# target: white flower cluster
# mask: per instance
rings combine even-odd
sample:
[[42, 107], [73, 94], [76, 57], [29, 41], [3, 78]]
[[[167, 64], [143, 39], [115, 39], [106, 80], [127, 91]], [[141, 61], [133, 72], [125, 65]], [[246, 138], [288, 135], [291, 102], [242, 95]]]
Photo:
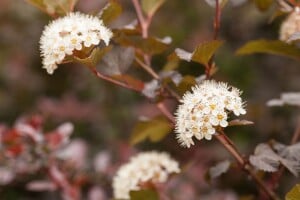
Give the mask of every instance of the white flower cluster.
[[55, 20], [46, 26], [41, 37], [40, 42], [41, 55], [43, 59], [43, 68], [45, 68], [49, 74], [52, 74], [57, 67], [57, 65], [62, 63], [66, 56], [73, 55], [74, 51], [80, 51], [84, 48], [93, 46], [99, 44], [102, 39], [107, 46], [112, 36], [112, 32], [107, 28], [103, 24], [101, 20], [96, 17], [79, 13], [80, 12], [75, 13], [71, 13], [64, 17]]
[[300, 33], [300, 10], [297, 6], [295, 9], [287, 18], [282, 24], [280, 29], [280, 33], [279, 34], [280, 40], [287, 42], [292, 38], [290, 37], [296, 33]]
[[204, 138], [208, 140], [211, 140], [213, 134], [215, 134], [217, 127], [224, 127], [228, 126], [227, 118], [229, 113], [232, 112], [237, 116], [247, 113], [243, 106], [244, 104], [240, 96], [241, 92], [235, 87], [230, 87], [225, 83], [206, 80], [203, 83], [192, 88], [192, 92], [188, 92], [183, 96], [182, 103], [178, 108], [176, 114], [176, 130], [178, 142], [183, 146], [188, 148], [192, 145], [194, 145], [193, 136], [200, 140]]
[[130, 199], [129, 192], [131, 191], [143, 189], [141, 187], [142, 184], [149, 184], [162, 183], [167, 181], [168, 176], [172, 173], [179, 173], [180, 171], [179, 167], [178, 162], [172, 159], [167, 153], [162, 152], [150, 151], [152, 152], [147, 152], [139, 153], [136, 157], [131, 158], [130, 162], [122, 166], [121, 167], [116, 174], [113, 180], [113, 184], [114, 196], [117, 199]]

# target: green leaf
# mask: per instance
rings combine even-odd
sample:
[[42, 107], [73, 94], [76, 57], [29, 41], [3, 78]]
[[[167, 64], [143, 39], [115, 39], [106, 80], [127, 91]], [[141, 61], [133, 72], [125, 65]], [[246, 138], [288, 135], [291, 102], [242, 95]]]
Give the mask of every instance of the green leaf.
[[269, 7], [270, 9], [270, 7], [274, 1], [272, 0], [254, 0], [254, 2], [257, 8], [262, 11], [266, 11]]
[[169, 71], [174, 70], [178, 68], [180, 59], [178, 57], [176, 54], [177, 53], [172, 52], [174, 53], [170, 54], [167, 58], [167, 61], [163, 68], [163, 71]]
[[165, 1], [166, 0], [142, 0], [141, 3], [142, 8], [145, 13], [149, 16], [153, 16], [158, 9], [162, 6]]
[[55, 14], [55, 10], [51, 4], [48, 5], [47, 1], [41, 0], [27, 0], [25, 1], [32, 5], [36, 7], [42, 11], [50, 15], [54, 15]]
[[182, 95], [187, 91], [191, 89], [191, 87], [195, 85], [197, 83], [195, 79], [195, 77], [188, 75], [186, 76], [184, 76], [176, 89], [179, 94]]
[[167, 49], [169, 45], [156, 38], [152, 37], [147, 38], [143, 38], [140, 36], [139, 36], [128, 34], [125, 32], [121, 30], [119, 30], [114, 34], [115, 36], [114, 38], [117, 43], [124, 46], [129, 46], [137, 48], [144, 52], [144, 53], [152, 55], [161, 53]]
[[27, 0], [25, 1], [31, 4], [40, 8], [41, 7], [45, 7], [44, 2], [44, 0]]
[[192, 54], [192, 58], [191, 59], [196, 62], [198, 62], [204, 65], [207, 65], [212, 56], [214, 55], [216, 51], [223, 43], [223, 41], [215, 40], [212, 41], [203, 43], [197, 46], [196, 48]]
[[142, 121], [138, 122], [133, 131], [130, 139], [130, 143], [134, 145], [135, 144], [139, 143], [147, 139], [148, 138], [153, 142], [157, 142], [163, 139], [167, 134], [171, 132], [172, 128], [172, 127], [169, 122], [165, 117], [159, 116], [147, 121]]
[[122, 12], [122, 7], [119, 3], [114, 0], [110, 0], [106, 5], [100, 12], [100, 18], [102, 19], [104, 24], [107, 24], [117, 18]]
[[300, 198], [300, 184], [296, 184], [292, 189], [293, 190], [291, 190], [286, 194], [285, 199], [286, 200], [299, 200]]
[[74, 56], [74, 60], [84, 65], [89, 66], [95, 67], [99, 61], [104, 55], [106, 53], [111, 50], [112, 46], [106, 46], [108, 47], [100, 48], [96, 48], [92, 49], [91, 53], [86, 57], [78, 57]]
[[236, 54], [240, 55], [244, 55], [256, 53], [267, 53], [276, 55], [287, 56], [287, 57], [299, 60], [300, 58], [300, 49], [293, 45], [288, 44], [281, 41], [275, 40], [254, 40], [256, 41], [251, 41], [246, 44], [237, 51]]
[[141, 190], [139, 191], [130, 191], [130, 200], [159, 200], [159, 197], [156, 191], [152, 190]]
[[[75, 6], [78, 1], [79, 0], [56, 0], [57, 4], [56, 2], [56, 6], [58, 7], [66, 13], [73, 11]], [[49, 2], [53, 2], [53, 0], [46, 0]]]
[[78, 0], [55, 0], [57, 1], [49, 0], [25, 0], [29, 3], [35, 6], [41, 10], [41, 11], [45, 12], [50, 15], [64, 15], [72, 11], [73, 11], [74, 8]]

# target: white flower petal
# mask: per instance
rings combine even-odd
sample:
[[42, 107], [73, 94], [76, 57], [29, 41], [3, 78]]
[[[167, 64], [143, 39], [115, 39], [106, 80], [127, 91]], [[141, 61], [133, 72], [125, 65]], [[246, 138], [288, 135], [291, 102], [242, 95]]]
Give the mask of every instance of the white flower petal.
[[212, 139], [212, 135], [208, 134], [207, 133], [204, 137], [206, 138], [204, 139], [211, 140]]
[[226, 120], [222, 120], [220, 123], [220, 126], [223, 127], [227, 127], [228, 126], [228, 122]]

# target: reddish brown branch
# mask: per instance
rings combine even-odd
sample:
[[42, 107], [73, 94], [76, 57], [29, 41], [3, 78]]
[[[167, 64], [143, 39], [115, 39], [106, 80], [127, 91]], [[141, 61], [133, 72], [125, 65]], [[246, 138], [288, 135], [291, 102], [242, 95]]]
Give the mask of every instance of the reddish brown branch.
[[214, 26], [214, 39], [216, 40], [218, 37], [219, 32], [220, 28], [221, 12], [220, 4], [219, 0], [216, 0], [215, 11]]
[[[146, 71], [155, 79], [159, 81], [161, 81], [159, 75], [152, 69], [153, 68], [147, 65], [137, 58], [135, 59], [138, 64]], [[164, 86], [164, 87], [168, 93], [178, 101], [182, 98], [181, 97], [167, 85]]]
[[132, 2], [134, 6], [137, 16], [138, 20], [142, 30], [142, 36], [143, 38], [147, 38], [148, 36], [148, 29], [150, 25], [151, 21], [152, 18], [145, 18], [143, 14], [141, 6], [139, 0], [132, 0]]
[[155, 79], [158, 79], [156, 80], [160, 79], [159, 75], [149, 66], [141, 61], [140, 59], [136, 58], [135, 61], [146, 71]]
[[[153, 15], [145, 17], [143, 14], [141, 6], [139, 0], [132, 0], [137, 16], [140, 26], [142, 30], [142, 37], [144, 38], [148, 38], [149, 34], [149, 28], [150, 26], [152, 21]], [[143, 62], [138, 59], [136, 59], [136, 62], [149, 74], [155, 79], [157, 80], [161, 80], [160, 79], [159, 75], [155, 72], [151, 66], [151, 56], [146, 54], [143, 54], [144, 62]], [[168, 86], [164, 86], [164, 87], [168, 93], [172, 96], [178, 101], [180, 100], [180, 96], [169, 87]]]
[[[216, 40], [218, 39], [221, 25], [221, 16], [222, 10], [220, 6], [220, 1], [218, 0], [216, 0], [215, 10], [214, 25], [214, 35], [213, 39]], [[205, 74], [207, 78], [210, 78], [211, 74], [211, 69], [213, 68], [214, 64], [214, 57], [213, 55], [206, 66], [205, 64]]]
[[175, 124], [175, 120], [173, 115], [172, 114], [165, 105], [164, 103], [160, 102], [156, 104], [158, 108], [173, 124]]
[[[283, 166], [281, 166], [279, 170], [271, 176], [270, 181], [270, 185], [272, 186], [270, 186], [273, 190], [277, 189], [277, 188], [279, 184], [279, 182], [285, 170], [285, 167]], [[293, 136], [290, 143], [291, 145], [296, 144], [300, 137], [300, 123], [299, 121], [298, 125], [293, 134]]]
[[[215, 10], [214, 23], [214, 34], [213, 39], [216, 40], [218, 39], [219, 31], [220, 31], [221, 21], [221, 12], [222, 10], [220, 6], [220, 1], [218, 0], [216, 0]], [[214, 56], [212, 56], [208, 63], [205, 67], [205, 73], [207, 78], [209, 79], [211, 76], [211, 71], [214, 65]]]
[[262, 180], [263, 179], [259, 178], [253, 169], [243, 157], [239, 151], [237, 149], [232, 141], [227, 137], [223, 131], [222, 131], [215, 135], [215, 136], [218, 140], [228, 151], [237, 161], [241, 167], [242, 168], [248, 173], [257, 184], [261, 190], [262, 189], [272, 200], [280, 200], [280, 198], [269, 188], [267, 186]]

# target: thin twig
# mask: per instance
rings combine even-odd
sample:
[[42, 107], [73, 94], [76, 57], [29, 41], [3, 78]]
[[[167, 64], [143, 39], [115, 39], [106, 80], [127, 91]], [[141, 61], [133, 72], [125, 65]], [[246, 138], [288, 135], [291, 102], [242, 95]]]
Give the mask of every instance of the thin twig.
[[243, 157], [241, 154], [237, 149], [232, 141], [227, 137], [223, 131], [220, 131], [219, 133], [215, 135], [218, 140], [228, 151], [237, 161], [242, 168], [249, 174], [264, 192], [273, 200], [280, 200], [280, 198], [269, 188], [266, 185], [262, 180], [261, 178], [257, 176], [257, 175], [253, 169]]
[[[159, 81], [161, 81], [161, 79], [157, 73], [152, 69], [153, 68], [149, 66], [142, 62], [140, 59], [136, 58], [135, 57], [135, 61], [146, 71], [155, 79]], [[167, 90], [167, 91], [175, 100], [179, 101], [181, 98], [178, 94], [167, 85], [162, 86]]]
[[[148, 38], [149, 33], [149, 27], [152, 21], [153, 15], [145, 17], [142, 12], [142, 9], [139, 1], [137, 0], [132, 0], [137, 16], [140, 26], [142, 30], [142, 37], [144, 38]], [[143, 54], [144, 62], [143, 62], [137, 58], [135, 59], [138, 64], [155, 79], [157, 80], [161, 80], [160, 79], [159, 75], [155, 72], [151, 66], [151, 56], [146, 54]], [[163, 87], [169, 92], [169, 94], [172, 96], [178, 101], [180, 100], [180, 96], [175, 92], [168, 86], [167, 85]]]
[[[104, 80], [122, 87], [127, 89], [132, 90], [139, 92], [141, 92], [143, 91], [139, 89], [127, 84], [123, 82], [121, 82], [109, 77], [109, 76], [104, 75], [97, 71], [95, 67], [88, 67], [97, 77]], [[166, 117], [171, 121], [169, 122], [175, 123], [174, 117], [173, 117], [172, 113], [168, 110], [163, 102], [160, 102], [155, 105], [158, 107], [158, 108], [162, 113]]]
[[174, 124], [175, 124], [175, 120], [173, 115], [172, 114], [165, 105], [164, 103], [160, 102], [156, 104], [160, 111]]
[[[132, 2], [134, 6], [137, 16], [141, 29], [142, 33], [142, 37], [144, 38], [148, 38], [149, 34], [149, 27], [151, 23], [152, 19], [152, 16], [147, 16], [146, 18], [143, 14], [141, 6], [139, 0], [132, 0]], [[151, 66], [151, 56], [146, 54], [143, 55], [146, 65]]]
[[167, 85], [164, 86], [165, 88], [169, 93], [172, 97], [174, 97], [177, 102], [179, 102], [181, 98], [178, 94]]
[[216, 0], [215, 11], [214, 27], [214, 39], [216, 40], [218, 37], [219, 32], [220, 28], [221, 12], [221, 10], [219, 0]]
[[132, 2], [134, 6], [137, 16], [138, 20], [142, 30], [142, 36], [143, 38], [147, 38], [148, 36], [148, 30], [150, 23], [150, 21], [144, 17], [139, 0], [132, 0]]
[[149, 66], [142, 62], [140, 59], [136, 58], [135, 57], [135, 61], [146, 71], [155, 79], [159, 80], [160, 78], [158, 74]]
[[[215, 4], [215, 9], [214, 26], [214, 34], [213, 39], [216, 40], [218, 39], [219, 32], [221, 24], [221, 12], [222, 10], [220, 6], [220, 2], [219, 0], [215, 0], [216, 6]], [[205, 73], [207, 78], [210, 78], [211, 76], [211, 69], [213, 68], [214, 64], [214, 55], [213, 55], [206, 66], [205, 67]]]

